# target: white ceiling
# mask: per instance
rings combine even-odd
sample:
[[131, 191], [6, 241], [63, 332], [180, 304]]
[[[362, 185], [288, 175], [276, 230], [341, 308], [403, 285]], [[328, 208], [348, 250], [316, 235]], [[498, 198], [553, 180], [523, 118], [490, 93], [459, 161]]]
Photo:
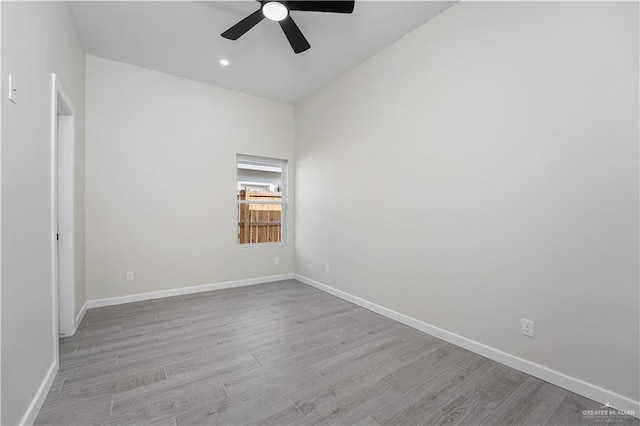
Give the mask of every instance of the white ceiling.
[[[311, 49], [295, 55], [277, 23], [264, 20], [237, 41], [221, 38], [221, 33], [260, 7], [257, 1], [82, 1], [72, 2], [80, 35], [87, 53], [106, 58], [292, 104], [296, 104], [322, 87], [454, 4], [448, 1], [370, 1], [356, 0], [354, 14], [337, 14], [293, 11], [291, 15], [311, 45]], [[219, 64], [221, 57], [230, 60], [230, 66], [224, 67]]]

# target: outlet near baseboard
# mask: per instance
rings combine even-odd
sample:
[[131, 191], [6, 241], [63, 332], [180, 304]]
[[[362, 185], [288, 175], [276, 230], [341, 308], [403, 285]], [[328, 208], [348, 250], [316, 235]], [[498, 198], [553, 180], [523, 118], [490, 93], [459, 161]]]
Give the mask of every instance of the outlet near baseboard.
[[522, 334], [531, 337], [535, 336], [534, 335], [534, 321], [526, 319], [523, 318], [521, 322], [521, 330]]

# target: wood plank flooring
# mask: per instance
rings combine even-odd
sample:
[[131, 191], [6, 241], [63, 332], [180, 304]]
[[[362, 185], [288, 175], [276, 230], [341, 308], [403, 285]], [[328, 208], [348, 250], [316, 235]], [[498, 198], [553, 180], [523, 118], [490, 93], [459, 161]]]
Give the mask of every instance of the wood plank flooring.
[[577, 425], [581, 424], [640, 425], [634, 418], [583, 416], [583, 410], [600, 410], [602, 405], [366, 310], [291, 279], [287, 281], [169, 298], [88, 310], [76, 336], [61, 339], [60, 369], [35, 423], [39, 425], [102, 425], [145, 424], [179, 426], [186, 425], [308, 425], [312, 424], [387, 425]]

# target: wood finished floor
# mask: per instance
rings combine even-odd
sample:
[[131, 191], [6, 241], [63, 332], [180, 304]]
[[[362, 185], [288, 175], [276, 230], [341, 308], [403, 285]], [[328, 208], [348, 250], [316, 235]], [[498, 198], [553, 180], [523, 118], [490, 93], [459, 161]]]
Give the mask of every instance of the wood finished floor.
[[371, 312], [296, 281], [289, 281], [154, 300], [88, 310], [77, 335], [60, 340], [60, 369], [35, 424], [68, 425], [72, 424], [237, 425], [337, 424], [362, 425], [454, 425], [458, 424], [517, 425], [640, 424], [635, 418], [590, 418], [582, 415], [584, 409], [600, 409], [602, 405]]

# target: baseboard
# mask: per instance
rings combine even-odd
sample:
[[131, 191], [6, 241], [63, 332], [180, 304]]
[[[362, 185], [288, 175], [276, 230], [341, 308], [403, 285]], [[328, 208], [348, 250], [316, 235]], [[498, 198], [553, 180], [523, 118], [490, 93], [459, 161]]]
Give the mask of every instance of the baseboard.
[[298, 274], [293, 274], [296, 280], [394, 320], [486, 357], [528, 374], [606, 405], [613, 406], [619, 410], [630, 413], [639, 418], [640, 412], [640, 402], [560, 372], [524, 359], [437, 327], [361, 298]]
[[294, 275], [292, 274], [286, 274], [232, 281], [179, 288], [143, 293], [92, 300], [86, 301], [87, 308], [94, 308], [155, 299], [210, 291], [224, 289], [241, 287], [284, 280], [293, 279]]
[[88, 302], [85, 302], [81, 308], [81, 309], [77, 315], [75, 321], [75, 329], [77, 330], [79, 327], [86, 312], [88, 306]]
[[47, 396], [58, 370], [58, 362], [54, 360], [43, 380], [37, 392], [29, 406], [20, 423], [20, 425], [32, 425], [35, 421], [38, 414]]

